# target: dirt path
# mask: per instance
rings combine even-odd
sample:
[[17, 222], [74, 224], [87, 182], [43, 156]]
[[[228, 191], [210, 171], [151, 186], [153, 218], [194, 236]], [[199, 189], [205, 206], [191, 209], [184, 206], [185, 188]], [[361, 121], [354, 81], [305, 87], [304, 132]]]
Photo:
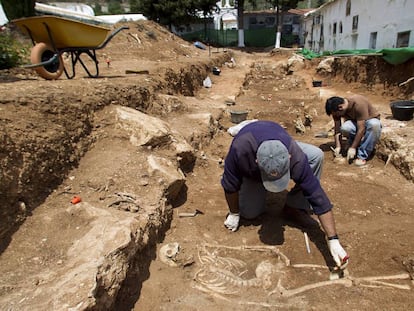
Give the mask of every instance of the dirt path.
[[[317, 89], [311, 87], [312, 71], [302, 70], [292, 76], [279, 75], [275, 60], [263, 55], [236, 58], [237, 64], [255, 68], [244, 86], [235, 82], [243, 80], [245, 69], [224, 70], [210, 90], [201, 92], [196, 101], [201, 107], [208, 98], [238, 94], [236, 105], [228, 109], [249, 109], [249, 118], [271, 119], [283, 123], [297, 139], [320, 146], [325, 152], [325, 163], [322, 184], [334, 204], [338, 230], [341, 240], [351, 256], [348, 283], [342, 279], [338, 284], [326, 283], [329, 278], [329, 255], [321, 230], [309, 231], [310, 243], [310, 254], [306, 250], [303, 232], [292, 224], [286, 223], [279, 216], [285, 194], [273, 195], [269, 200], [267, 212], [256, 221], [244, 222], [238, 232], [230, 233], [223, 225], [227, 208], [220, 184], [222, 162], [232, 138], [225, 130], [231, 125], [228, 113], [220, 122], [224, 127], [208, 145], [200, 149], [195, 170], [187, 176], [187, 200], [175, 208], [173, 220], [165, 238], [157, 248], [157, 257], [151, 264], [148, 278], [144, 283], [134, 310], [260, 310], [264, 309], [315, 310], [371, 310], [379, 308], [397, 310], [406, 310], [414, 307], [412, 298], [413, 284], [407, 279], [414, 252], [412, 241], [413, 228], [414, 194], [412, 182], [408, 181], [393, 167], [375, 157], [365, 169], [334, 162], [328, 146], [332, 138], [314, 138], [315, 134], [327, 127], [329, 120], [323, 113], [323, 96], [352, 90], [348, 86], [339, 84]], [[313, 127], [302, 135], [295, 133], [292, 122], [303, 109], [303, 104], [308, 105], [314, 116]], [[162, 261], [164, 247], [173, 246], [178, 242], [179, 248], [175, 262], [177, 266], [170, 266]], [[269, 283], [256, 282], [260, 268], [264, 268], [269, 261], [273, 266], [266, 272]], [[193, 217], [179, 217], [180, 213], [193, 212], [197, 210], [204, 212]], [[270, 250], [271, 246], [280, 251], [285, 256], [278, 256]], [[387, 99], [382, 97], [384, 113], [388, 113], [386, 105]], [[286, 266], [285, 255], [291, 264]]]

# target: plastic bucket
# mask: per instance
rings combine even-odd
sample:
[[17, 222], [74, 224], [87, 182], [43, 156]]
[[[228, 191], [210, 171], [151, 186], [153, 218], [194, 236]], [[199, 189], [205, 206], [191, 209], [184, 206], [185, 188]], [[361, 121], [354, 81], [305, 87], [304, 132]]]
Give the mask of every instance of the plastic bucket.
[[247, 111], [231, 111], [231, 122], [237, 124], [245, 120], [246, 120], [248, 113]]
[[408, 121], [412, 119], [413, 119], [414, 109], [414, 101], [406, 100], [408, 101], [397, 101], [390, 103], [390, 107], [392, 112], [393, 118], [394, 118], [401, 121]]

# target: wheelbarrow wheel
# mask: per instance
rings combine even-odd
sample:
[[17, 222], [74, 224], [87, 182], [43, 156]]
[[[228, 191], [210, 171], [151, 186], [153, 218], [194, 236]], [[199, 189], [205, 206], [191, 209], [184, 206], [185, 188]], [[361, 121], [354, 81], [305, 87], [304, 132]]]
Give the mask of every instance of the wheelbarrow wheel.
[[[47, 80], [52, 80], [57, 79], [61, 76], [64, 71], [64, 66], [62, 58], [60, 54], [56, 62], [42, 66], [39, 66], [34, 68], [38, 75]], [[31, 64], [38, 64], [49, 60], [56, 54], [51, 46], [42, 42], [37, 44], [32, 48], [31, 53]]]

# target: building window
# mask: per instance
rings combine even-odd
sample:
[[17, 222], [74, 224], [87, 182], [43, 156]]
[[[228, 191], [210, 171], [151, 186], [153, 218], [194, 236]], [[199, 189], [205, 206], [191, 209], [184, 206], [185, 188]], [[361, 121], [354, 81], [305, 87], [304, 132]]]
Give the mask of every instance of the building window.
[[351, 0], [348, 0], [346, 4], [346, 16], [349, 16], [351, 12]]
[[357, 31], [358, 29], [358, 15], [354, 15], [356, 16], [353, 16], [352, 27], [352, 31]]
[[250, 17], [249, 20], [249, 24], [251, 25], [255, 25], [259, 22], [257, 22], [257, 18], [255, 17]]
[[227, 0], [222, 0], [221, 3], [221, 7], [226, 7], [227, 3], [228, 3], [230, 7], [234, 7], [234, 0], [229, 0], [231, 1]]
[[343, 27], [342, 22], [340, 22], [339, 27], [339, 33], [343, 33]]
[[301, 16], [293, 16], [293, 20], [292, 23], [296, 24], [300, 24], [301, 22]]
[[332, 33], [334, 37], [336, 35], [337, 31], [337, 23], [334, 23], [333, 26], [333, 33]]
[[275, 25], [276, 20], [275, 17], [266, 17], [265, 19], [265, 23], [267, 26], [271, 26]]
[[352, 36], [352, 44], [351, 42], [352, 46], [352, 49], [355, 50], [357, 45], [358, 38], [358, 34], [356, 34]]
[[407, 32], [402, 32], [398, 33], [397, 40], [397, 42], [396, 47], [399, 48], [404, 47], [408, 47], [409, 45], [410, 31], [405, 31]]
[[376, 49], [377, 33], [378, 32], [373, 32], [370, 34], [370, 38], [369, 47], [371, 49]]

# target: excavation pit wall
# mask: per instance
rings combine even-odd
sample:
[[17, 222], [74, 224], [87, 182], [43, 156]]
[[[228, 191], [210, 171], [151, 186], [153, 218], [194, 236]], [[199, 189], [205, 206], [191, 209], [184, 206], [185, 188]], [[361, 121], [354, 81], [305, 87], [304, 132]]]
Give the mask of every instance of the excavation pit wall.
[[[194, 121], [206, 125], [193, 133], [178, 133], [161, 118], [178, 108], [176, 95], [193, 96], [201, 88], [212, 67], [221, 66], [230, 60], [232, 53], [222, 53], [211, 58], [205, 63], [186, 65], [176, 72], [166, 68], [164, 77], [158, 81], [156, 76], [149, 82], [144, 79], [142, 84], [119, 87], [114, 83], [104, 84], [96, 80], [88, 81], [93, 87], [94, 102], [82, 95], [90, 93], [93, 89], [74, 90], [72, 97], [61, 98], [58, 87], [55, 93], [46, 92], [45, 96], [36, 95], [36, 102], [23, 93], [16, 104], [23, 107], [23, 117], [33, 119], [31, 132], [26, 134], [27, 128], [18, 129], [18, 123], [12, 125], [14, 131], [2, 131], [3, 144], [0, 152], [4, 155], [0, 188], [2, 194], [0, 231], [2, 259], [10, 263], [17, 254], [25, 264], [21, 265], [19, 275], [25, 275], [23, 281], [11, 270], [2, 277], [7, 284], [20, 284], [6, 290], [0, 297], [0, 305], [21, 309], [47, 309], [76, 308], [80, 310], [102, 310], [132, 303], [148, 271], [148, 266], [155, 256], [155, 246], [169, 226], [173, 205], [185, 183], [185, 173], [190, 171], [195, 164], [197, 147], [208, 142], [217, 130], [223, 109], [219, 106], [204, 114], [198, 114]], [[81, 203], [70, 204], [74, 195], [81, 196]], [[40, 256], [39, 249], [47, 248], [48, 258]], [[91, 176], [95, 170], [97, 176], [88, 180], [83, 176]], [[119, 141], [107, 148], [107, 144], [114, 140]], [[27, 245], [28, 235], [34, 240]], [[35, 123], [38, 117], [44, 123]], [[131, 170], [131, 162], [137, 169]], [[127, 283], [134, 279], [133, 286]]]
[[[104, 83], [99, 80], [88, 81], [83, 90], [74, 89], [71, 96], [63, 98], [59, 91], [59, 86], [54, 87], [52, 82], [53, 92], [47, 91], [43, 93], [39, 90], [32, 90], [37, 94], [22, 94], [17, 102], [9, 103], [18, 106], [22, 118], [30, 119], [31, 128], [19, 128], [20, 123], [12, 123], [10, 131], [4, 124], [1, 128], [2, 145], [0, 151], [2, 166], [0, 189], [2, 200], [0, 207], [0, 241], [3, 249], [7, 246], [11, 235], [31, 212], [46, 199], [49, 194], [67, 177], [69, 172], [75, 167], [98, 138], [93, 131], [103, 126], [96, 121], [96, 113], [111, 105], [125, 106], [150, 115], [161, 116], [168, 114], [168, 107], [163, 106], [165, 102], [159, 97], [160, 93], [192, 96], [202, 87], [203, 81], [213, 66], [221, 65], [231, 58], [230, 52], [212, 57], [209, 62], [184, 66], [176, 72], [166, 68], [161, 79], [156, 76], [138, 83], [120, 87], [110, 81]], [[8, 104], [7, 97], [1, 103]], [[69, 84], [64, 86], [70, 88]]]

